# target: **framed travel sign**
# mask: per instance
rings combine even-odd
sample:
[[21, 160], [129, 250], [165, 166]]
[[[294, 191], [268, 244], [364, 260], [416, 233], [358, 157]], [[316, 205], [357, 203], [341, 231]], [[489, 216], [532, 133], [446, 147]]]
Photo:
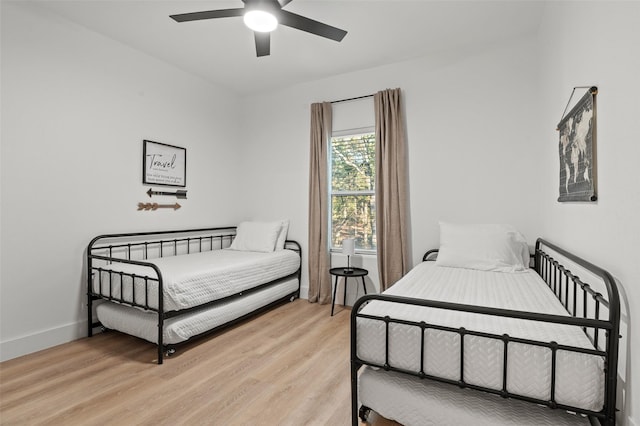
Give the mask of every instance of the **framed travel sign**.
[[186, 187], [186, 148], [165, 144], [148, 140], [143, 140], [143, 184], [182, 187]]

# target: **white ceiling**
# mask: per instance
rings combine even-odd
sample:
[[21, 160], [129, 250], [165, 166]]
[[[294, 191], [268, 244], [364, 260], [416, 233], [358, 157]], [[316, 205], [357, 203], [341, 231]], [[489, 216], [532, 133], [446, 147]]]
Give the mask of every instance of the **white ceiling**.
[[170, 14], [243, 7], [242, 0], [40, 0], [35, 3], [70, 20], [219, 85], [241, 94], [246, 94], [275, 89], [339, 74], [428, 55], [451, 49], [480, 47], [501, 40], [523, 36], [537, 31], [545, 1], [421, 0], [406, 1], [400, 0], [294, 0], [284, 9], [349, 31], [341, 43], [282, 26], [271, 35], [271, 56], [256, 58], [253, 35], [239, 17], [178, 23], [169, 18]]

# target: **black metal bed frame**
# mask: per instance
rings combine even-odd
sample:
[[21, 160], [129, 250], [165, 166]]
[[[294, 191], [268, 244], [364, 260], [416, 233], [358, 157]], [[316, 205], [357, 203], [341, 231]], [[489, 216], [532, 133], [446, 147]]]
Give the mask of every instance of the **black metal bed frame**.
[[[287, 276], [226, 297], [186, 309], [169, 311], [164, 311], [163, 278], [160, 270], [150, 259], [222, 249], [234, 240], [236, 232], [236, 226], [197, 229], [111, 234], [100, 235], [91, 240], [87, 249], [87, 292], [88, 336], [92, 337], [94, 328], [101, 326], [101, 322], [93, 320], [93, 301], [104, 300], [157, 313], [158, 321], [158, 333], [157, 342], [158, 364], [163, 364], [164, 354], [170, 355], [175, 352], [177, 346], [215, 332], [244, 320], [249, 317], [266, 310], [287, 300], [293, 300], [300, 296], [301, 264], [297, 271]], [[239, 298], [294, 277], [299, 281], [296, 291], [240, 317], [176, 344], [163, 344], [164, 320], [196, 311], [210, 308], [222, 303]], [[114, 263], [138, 265], [149, 268], [149, 274], [144, 276], [118, 271], [93, 265], [97, 260], [110, 265]], [[144, 303], [137, 303], [135, 279], [144, 280]], [[130, 277], [132, 282], [132, 298], [124, 300], [123, 277]], [[157, 283], [157, 307], [150, 306], [149, 293], [150, 282]], [[301, 259], [302, 253], [300, 243], [288, 239], [285, 243], [285, 248], [297, 252]], [[114, 296], [112, 280], [115, 275], [119, 276], [120, 289], [118, 297]], [[93, 279], [96, 272], [98, 277], [98, 292], [94, 291]], [[109, 273], [108, 282], [103, 283], [102, 272]]]
[[[537, 239], [535, 249], [533, 267], [554, 293], [571, 316], [561, 316], [436, 301], [404, 297], [381, 295], [365, 295], [354, 304], [351, 315], [351, 366], [352, 426], [358, 426], [358, 414], [364, 421], [370, 407], [358, 407], [358, 371], [362, 365], [366, 365], [450, 384], [500, 395], [505, 398], [512, 398], [547, 406], [552, 409], [559, 409], [587, 415], [592, 422], [597, 420], [601, 425], [611, 426], [615, 425], [620, 312], [619, 293], [614, 279], [608, 272], [543, 239]], [[544, 342], [512, 337], [506, 334], [502, 335], [484, 333], [462, 328], [441, 327], [437, 325], [362, 314], [358, 311], [371, 300], [380, 300], [389, 302], [503, 317], [580, 326], [595, 347], [590, 349], [561, 345], [554, 342]], [[563, 350], [600, 356], [604, 359], [604, 405], [602, 411], [596, 412], [558, 403], [555, 400], [556, 364], [556, 354], [558, 350]], [[550, 400], [542, 400], [512, 393], [507, 390], [507, 346], [511, 342], [547, 347], [552, 351], [552, 358]], [[501, 391], [464, 382], [463, 366], [464, 354], [463, 335], [473, 335], [504, 341], [504, 356]], [[426, 329], [446, 330], [460, 335], [460, 381], [452, 380], [424, 373], [424, 338]], [[420, 371], [409, 371], [392, 366], [389, 362], [389, 323], [402, 324], [419, 327], [422, 332]], [[383, 321], [386, 327], [385, 363], [381, 365], [361, 360], [357, 354], [357, 318], [364, 318]], [[603, 296], [544, 251], [543, 246], [600, 278], [606, 287], [607, 295]], [[423, 257], [423, 261], [429, 260], [439, 250], [430, 250]], [[602, 320], [602, 306], [609, 312]]]

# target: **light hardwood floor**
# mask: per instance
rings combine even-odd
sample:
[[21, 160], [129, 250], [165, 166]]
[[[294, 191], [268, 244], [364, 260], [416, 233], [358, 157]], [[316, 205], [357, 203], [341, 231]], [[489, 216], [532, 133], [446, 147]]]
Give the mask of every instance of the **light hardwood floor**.
[[[337, 306], [335, 316], [330, 318], [330, 306], [310, 304], [305, 300], [297, 300], [278, 307], [221, 333], [185, 345], [161, 365], [155, 365], [156, 347], [141, 340], [115, 332], [100, 334], [5, 362], [0, 364], [0, 425], [96, 425], [119, 424], [262, 425], [350, 425], [349, 310]], [[396, 423], [374, 417], [373, 424], [382, 426]]]

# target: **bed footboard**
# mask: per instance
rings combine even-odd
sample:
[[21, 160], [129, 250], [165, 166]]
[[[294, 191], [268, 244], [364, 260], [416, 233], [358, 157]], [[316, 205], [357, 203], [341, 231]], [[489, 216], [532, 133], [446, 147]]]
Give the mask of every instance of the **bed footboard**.
[[[534, 268], [560, 301], [570, 316], [552, 315], [430, 300], [386, 295], [365, 295], [354, 304], [351, 315], [351, 348], [352, 424], [358, 425], [358, 370], [364, 365], [446, 383], [463, 388], [474, 389], [549, 407], [583, 414], [603, 425], [615, 425], [615, 418], [619, 325], [619, 297], [615, 282], [609, 273], [540, 238], [536, 243]], [[422, 321], [409, 321], [384, 315], [365, 315], [360, 310], [371, 301], [384, 301], [391, 304], [420, 306], [429, 309], [463, 312], [496, 318], [515, 319], [580, 327], [594, 346], [590, 348], [561, 345], [553, 341], [543, 341], [519, 338], [503, 334], [493, 334], [462, 327], [447, 327]], [[602, 358], [604, 367], [603, 410], [595, 411], [568, 404], [559, 403], [555, 396], [558, 363], [556, 359], [559, 351], [563, 351]], [[507, 348], [513, 344], [534, 346], [548, 349], [552, 356], [549, 399], [536, 398], [510, 391], [507, 386], [507, 373], [510, 361]], [[464, 360], [465, 349], [464, 336], [492, 339], [503, 345], [502, 386], [498, 389], [473, 384], [465, 379]], [[425, 334], [435, 331], [453, 333], [459, 336], [459, 355], [460, 362], [458, 379], [440, 376], [425, 370]], [[420, 334], [420, 367], [415, 369], [401, 368], [390, 360], [389, 354], [393, 339], [390, 339], [390, 328], [398, 324], [416, 328], [416, 335]], [[379, 321], [385, 329], [384, 346], [384, 362], [374, 363], [360, 357], [358, 345], [358, 321]], [[552, 257], [552, 254], [600, 279], [604, 284], [606, 291], [604, 295], [578, 277]], [[425, 254], [423, 260], [430, 260], [436, 252], [432, 250]]]

